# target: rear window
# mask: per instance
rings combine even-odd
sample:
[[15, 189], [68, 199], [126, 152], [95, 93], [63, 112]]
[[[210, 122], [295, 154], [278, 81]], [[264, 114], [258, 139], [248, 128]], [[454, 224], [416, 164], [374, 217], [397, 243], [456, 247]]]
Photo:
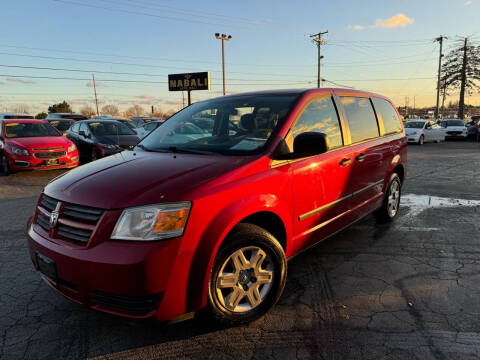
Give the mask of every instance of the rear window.
[[343, 105], [345, 113], [350, 130], [352, 143], [356, 143], [365, 140], [377, 137], [379, 136], [379, 130], [375, 114], [369, 98], [355, 97], [341, 97], [341, 102]]
[[51, 123], [50, 124], [57, 128], [57, 129], [61, 131], [65, 131], [69, 129], [70, 127], [74, 122], [73, 120], [53, 120], [49, 122]]
[[89, 119], [85, 116], [81, 115], [72, 115], [69, 114], [65, 115], [61, 115], [61, 118], [64, 119], [69, 119], [77, 121], [81, 120], [85, 120]]
[[377, 112], [381, 117], [383, 121], [385, 132], [386, 134], [395, 133], [401, 132], [402, 130], [401, 124], [396, 112], [392, 106], [389, 102], [383, 99], [377, 98], [372, 98], [372, 101]]

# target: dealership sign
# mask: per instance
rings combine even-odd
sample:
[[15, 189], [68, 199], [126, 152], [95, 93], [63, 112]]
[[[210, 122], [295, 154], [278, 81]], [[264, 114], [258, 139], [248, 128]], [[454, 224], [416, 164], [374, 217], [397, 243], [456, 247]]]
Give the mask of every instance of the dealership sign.
[[168, 74], [169, 91], [180, 91], [203, 90], [210, 90], [210, 72], [198, 72], [196, 73]]

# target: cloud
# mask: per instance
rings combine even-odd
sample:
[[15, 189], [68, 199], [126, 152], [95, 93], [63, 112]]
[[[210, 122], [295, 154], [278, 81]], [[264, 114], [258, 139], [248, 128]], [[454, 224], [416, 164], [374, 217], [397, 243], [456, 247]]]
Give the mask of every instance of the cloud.
[[9, 82], [14, 82], [26, 84], [35, 84], [36, 82], [32, 80], [26, 80], [21, 78], [11, 77], [6, 77], [5, 80]]
[[391, 17], [387, 19], [377, 19], [373, 25], [366, 26], [359, 24], [351, 25], [350, 23], [347, 28], [351, 30], [358, 31], [364, 30], [368, 28], [389, 28], [404, 27], [409, 25], [413, 23], [414, 19], [409, 17], [402, 13], [398, 13], [398, 14]]
[[356, 25], [348, 25], [348, 29], [354, 30], [356, 31], [360, 31], [365, 29], [365, 26], [358, 24], [354, 24]]
[[466, 6], [470, 6], [472, 3], [472, 1], [470, 0], [468, 1], [467, 1], [463, 4]]
[[414, 19], [410, 18], [404, 14], [400, 13], [387, 19], [377, 19], [375, 22], [375, 27], [392, 28], [400, 27], [404, 27], [413, 23]]
[[[100, 87], [107, 86], [103, 83], [99, 82], [95, 82], [95, 86], [98, 87]], [[91, 81], [87, 83], [86, 86], [92, 88], [93, 88], [94, 84], [93, 85], [93, 81]]]
[[142, 95], [136, 96], [134, 97], [138, 99], [143, 99], [148, 100], [152, 99], [152, 95], [144, 94], [146, 95]]

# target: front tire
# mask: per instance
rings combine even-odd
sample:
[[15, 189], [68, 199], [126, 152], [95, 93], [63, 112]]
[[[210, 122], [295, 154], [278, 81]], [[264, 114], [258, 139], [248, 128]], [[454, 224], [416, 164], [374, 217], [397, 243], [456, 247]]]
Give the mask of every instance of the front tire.
[[424, 143], [424, 135], [421, 135], [418, 142], [418, 145], [423, 145]]
[[390, 222], [394, 220], [398, 214], [399, 209], [400, 205], [401, 191], [402, 183], [400, 178], [397, 173], [393, 173], [390, 179], [381, 208], [378, 209], [374, 214], [375, 217], [378, 223], [386, 223]]
[[4, 176], [8, 176], [11, 172], [8, 162], [8, 160], [5, 154], [2, 154], [1, 157], [1, 162], [2, 172]]
[[221, 247], [215, 259], [209, 282], [209, 306], [214, 317], [222, 323], [229, 325], [236, 325], [250, 322], [264, 315], [279, 299], [283, 291], [286, 282], [287, 266], [286, 258], [283, 249], [275, 237], [264, 229], [252, 224], [238, 224]]

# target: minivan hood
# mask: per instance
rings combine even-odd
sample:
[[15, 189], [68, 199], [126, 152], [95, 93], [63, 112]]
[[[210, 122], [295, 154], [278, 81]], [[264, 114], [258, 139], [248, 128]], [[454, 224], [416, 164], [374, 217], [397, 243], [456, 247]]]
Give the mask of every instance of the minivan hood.
[[464, 126], [448, 126], [447, 125], [446, 130], [453, 131], [462, 131], [467, 128]]
[[45, 187], [45, 193], [50, 196], [66, 202], [107, 209], [115, 209], [156, 203], [189, 200], [188, 195], [194, 189], [250, 161], [249, 157], [234, 156], [158, 153], [126, 151], [104, 158], [79, 167], [57, 178]]

